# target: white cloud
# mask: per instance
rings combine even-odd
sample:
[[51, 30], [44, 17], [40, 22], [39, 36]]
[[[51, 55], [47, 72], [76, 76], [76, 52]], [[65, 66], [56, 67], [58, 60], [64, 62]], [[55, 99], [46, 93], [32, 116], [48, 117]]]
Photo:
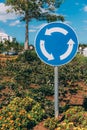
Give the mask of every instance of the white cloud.
[[16, 19], [18, 17], [14, 12], [12, 13], [7, 13], [7, 10], [11, 8], [11, 6], [5, 6], [5, 4], [4, 3], [0, 3], [0, 21], [5, 22], [8, 20]]
[[36, 32], [36, 30], [32, 29], [30, 29], [29, 32]]
[[72, 22], [70, 21], [64, 21], [65, 24], [70, 24], [71, 26]]
[[37, 30], [45, 26], [46, 24], [47, 23], [42, 23], [44, 24], [41, 24], [37, 26], [35, 25], [34, 25], [30, 27]]
[[36, 24], [35, 26], [34, 24], [30, 26], [29, 32], [32, 33], [36, 32], [46, 24], [41, 24], [36, 26]]
[[10, 26], [15, 26], [20, 24], [20, 22], [21, 21], [17, 20], [15, 21], [11, 23], [10, 22]]
[[36, 25], [32, 25], [30, 28], [29, 32], [35, 32], [44, 26], [46, 24], [41, 24], [37, 26]]
[[83, 9], [86, 13], [87, 11], [87, 5], [85, 5]]

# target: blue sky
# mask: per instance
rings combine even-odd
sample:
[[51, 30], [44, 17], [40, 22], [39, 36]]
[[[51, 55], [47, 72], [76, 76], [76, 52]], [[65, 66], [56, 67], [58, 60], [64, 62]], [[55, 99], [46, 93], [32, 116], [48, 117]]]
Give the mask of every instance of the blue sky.
[[[59, 14], [63, 15], [65, 18], [65, 23], [69, 24], [75, 31], [78, 37], [79, 42], [82, 43], [86, 43], [87, 45], [87, 0], [65, 0], [65, 2], [61, 5], [59, 9], [56, 10], [56, 13]], [[5, 6], [3, 2], [4, 2], [4, 0], [0, 0], [0, 32], [4, 32], [13, 37], [16, 37], [17, 41], [20, 42], [24, 42], [25, 38], [25, 24], [24, 22], [20, 22], [19, 16], [14, 13], [7, 14], [5, 10], [9, 8]], [[34, 19], [30, 22], [29, 27], [29, 42], [30, 44], [34, 44], [35, 37], [38, 31], [41, 27], [43, 25], [47, 22], [43, 21], [38, 21]]]

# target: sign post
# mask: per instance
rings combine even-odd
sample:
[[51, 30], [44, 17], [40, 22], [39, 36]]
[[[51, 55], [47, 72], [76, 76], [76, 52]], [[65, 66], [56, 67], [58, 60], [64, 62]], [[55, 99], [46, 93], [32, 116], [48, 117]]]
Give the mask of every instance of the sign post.
[[58, 96], [59, 98], [58, 91], [58, 66], [61, 66], [69, 62], [73, 59], [77, 52], [78, 48], [78, 42], [76, 34], [72, 28], [68, 25], [63, 23], [53, 22], [51, 23], [50, 23], [42, 27], [38, 33], [35, 40], [35, 46], [36, 52], [39, 58], [45, 63], [52, 66], [56, 66], [54, 68], [54, 84], [55, 92], [54, 96], [55, 102], [55, 118], [57, 118], [59, 114], [59, 103]]
[[58, 89], [59, 91], [58, 87], [59, 89], [58, 78], [58, 67], [56, 65], [54, 68], [54, 91], [55, 92], [54, 95], [55, 93], [54, 98], [55, 103], [54, 101], [55, 107], [55, 118], [58, 118], [59, 112], [59, 94]]

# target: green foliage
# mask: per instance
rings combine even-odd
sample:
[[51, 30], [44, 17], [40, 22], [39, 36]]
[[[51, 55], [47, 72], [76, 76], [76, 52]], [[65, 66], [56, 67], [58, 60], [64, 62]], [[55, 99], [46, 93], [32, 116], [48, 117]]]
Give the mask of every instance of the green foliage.
[[82, 80], [86, 82], [87, 80], [87, 70], [86, 72], [87, 68], [87, 57], [85, 57], [81, 55], [78, 54], [71, 62], [65, 65], [60, 67], [59, 70], [59, 75], [60, 73], [59, 78], [59, 80], [61, 85], [66, 86], [70, 84], [71, 86], [74, 82], [78, 81], [81, 81]]
[[[51, 0], [44, 1], [38, 0], [40, 1], [36, 0], [32, 0], [28, 1], [24, 0], [20, 1], [22, 0], [17, 1], [19, 0], [12, 1], [14, 0], [6, 0], [6, 5], [12, 5], [13, 10], [15, 10], [15, 12], [22, 14], [24, 15], [22, 16], [24, 16], [22, 20], [25, 20], [25, 22], [27, 18], [29, 22], [32, 18], [41, 19], [39, 20], [46, 18], [44, 19], [48, 19], [48, 14], [49, 14], [51, 18], [51, 14], [53, 18], [54, 17], [56, 17], [52, 19], [57, 20], [56, 18], [58, 17], [55, 15], [53, 15], [56, 8], [60, 8], [59, 7], [62, 3], [64, 0], [56, 0], [58, 1], [54, 0], [55, 1]], [[48, 6], [46, 9], [45, 5]], [[44, 13], [42, 9], [46, 10], [44, 11]], [[51, 13], [52, 11], [52, 15]], [[8, 11], [9, 13], [9, 10]], [[60, 21], [60, 18], [59, 19]]]
[[[7, 76], [9, 77], [17, 83], [15, 84], [19, 84], [20, 86], [24, 86], [24, 88], [27, 88], [31, 83], [38, 84], [41, 86], [42, 86], [40, 90], [38, 90], [46, 95], [53, 95], [54, 91], [52, 85], [53, 87], [54, 81], [53, 67], [51, 67], [41, 62], [37, 56], [35, 52], [36, 51], [27, 51], [23, 54], [19, 55], [17, 60], [15, 61], [11, 61], [7, 60], [3, 68], [2, 63], [0, 63], [0, 77], [2, 80], [5, 75], [5, 77]], [[60, 67], [59, 70], [59, 80], [60, 86], [64, 86], [68, 87], [73, 85], [75, 83], [73, 82], [82, 81], [80, 80], [87, 82], [87, 58], [84, 57], [80, 55], [77, 55], [74, 59], [73, 61], [72, 61], [68, 64]], [[60, 91], [63, 91], [65, 89], [60, 89]], [[74, 92], [73, 90], [70, 90], [70, 92]], [[76, 92], [77, 90], [74, 91]], [[3, 71], [3, 75], [2, 73]]]
[[[52, 85], [50, 90], [50, 86], [48, 86], [48, 88], [45, 86], [46, 87], [42, 86], [40, 88], [34, 89], [33, 88], [29, 89], [29, 93], [27, 95], [31, 96], [34, 100], [40, 103], [42, 107], [45, 111], [46, 113], [45, 118], [54, 116], [54, 102], [49, 100], [50, 99], [46, 99], [46, 95], [47, 96], [51, 95], [51, 97], [54, 93]], [[42, 91], [46, 89], [47, 89], [46, 91]]]
[[22, 55], [21, 53], [17, 59], [17, 61], [26, 62], [28, 62], [30, 64], [34, 62], [35, 61], [40, 62], [40, 61], [35, 52], [36, 51], [29, 50], [27, 51], [25, 51]]
[[73, 122], [68, 122], [70, 123], [62, 122], [64, 123], [60, 123], [56, 129], [57, 130], [86, 130], [86, 128], [84, 128], [77, 126], [79, 127], [74, 126]]
[[[54, 71], [53, 73], [54, 68], [47, 65], [43, 63], [38, 59], [36, 54], [34, 50], [32, 51], [28, 50], [30, 51], [25, 51], [24, 53], [19, 55], [17, 60], [7, 61], [0, 62], [0, 86], [1, 92], [0, 97], [5, 97], [2, 104], [0, 106], [1, 110], [0, 111], [1, 118], [0, 127], [4, 130], [11, 129], [12, 127], [17, 130], [19, 130], [31, 128], [45, 118], [49, 118], [46, 122], [46, 127], [51, 128], [49, 129], [54, 129], [58, 126], [57, 130], [71, 130], [77, 129], [77, 130], [81, 129], [86, 130], [87, 128], [87, 98], [85, 97], [83, 105], [83, 107], [72, 107], [68, 106], [68, 104], [60, 108], [60, 110], [63, 114], [64, 118], [61, 121], [53, 119], [50, 118], [54, 116], [54, 102], [47, 99], [48, 96], [53, 96], [54, 92]], [[87, 58], [80, 55], [77, 55], [71, 62], [66, 65], [59, 67], [59, 86], [60, 86], [59, 90], [59, 94], [63, 96], [62, 97], [61, 99], [62, 101], [64, 96], [65, 98], [67, 91], [71, 94], [76, 94], [76, 92], [80, 89], [78, 84], [77, 85], [77, 86], [73, 88], [74, 83], [77, 83], [80, 81], [85, 81], [83, 82], [87, 83]], [[7, 89], [6, 88], [10, 89], [10, 93], [2, 93], [3, 89]], [[32, 88], [30, 84], [37, 84], [37, 88]], [[11, 112], [12, 117], [7, 113]], [[23, 115], [19, 114], [22, 110]], [[17, 98], [13, 98], [16, 97], [17, 95]]]
[[0, 43], [0, 53], [2, 53], [4, 49], [4, 47], [3, 43]]
[[35, 93], [40, 93], [44, 95], [45, 96], [50, 96], [54, 95], [54, 86], [45, 85], [47, 86], [43, 85], [42, 86], [36, 89], [32, 89], [32, 92]]
[[51, 86], [45, 85], [47, 86], [41, 86], [39, 90], [41, 92], [46, 96], [50, 96], [54, 95], [54, 88], [55, 87]]
[[17, 52], [21, 51], [23, 48], [23, 46], [17, 42], [15, 41], [9, 42], [11, 41], [7, 40], [3, 43], [0, 43], [0, 53], [1, 53], [5, 51], [9, 52], [10, 50], [11, 52], [11, 48], [12, 49]]
[[83, 129], [84, 127], [87, 128], [87, 112], [85, 111], [83, 111], [85, 110], [81, 107], [75, 106], [77, 107], [73, 107], [66, 111], [65, 114], [65, 122], [73, 122], [74, 126], [80, 126], [80, 124]]
[[[25, 63], [26, 65], [25, 64], [26, 68], [24, 69], [29, 68], [31, 69], [31, 73], [29, 73], [29, 81], [30, 83], [41, 84], [39, 85], [44, 84], [45, 85], [46, 84], [51, 85], [49, 84], [53, 84], [53, 68], [48, 66], [48, 65], [45, 64], [41, 62], [39, 58], [37, 56], [35, 52], [36, 51], [32, 51], [28, 50], [30, 51], [25, 51], [24, 54], [19, 55], [18, 59], [16, 60], [20, 62], [21, 60], [22, 63], [21, 64]], [[25, 72], [27, 73], [26, 70]]]
[[11, 130], [15, 129], [16, 130], [24, 130], [26, 127], [26, 130], [30, 129], [40, 121], [42, 120], [45, 114], [45, 112], [41, 107], [39, 103], [37, 103], [32, 99], [28, 97], [22, 98], [24, 99], [17, 97], [13, 99], [7, 107], [3, 107], [0, 111], [0, 126], [1, 130], [7, 130], [7, 129]]
[[4, 83], [0, 83], [0, 91], [4, 89], [5, 89], [5, 84]]
[[50, 22], [56, 21], [59, 20], [63, 22], [64, 21], [64, 17], [61, 15], [58, 16], [54, 15], [49, 15], [48, 13], [47, 21]]
[[18, 83], [24, 86], [25, 86], [26, 89], [27, 85], [28, 87], [31, 82], [29, 80], [29, 74], [31, 73], [31, 69], [25, 69], [27, 70], [18, 71], [18, 74], [17, 72], [14, 78], [16, 81]]
[[6, 5], [11, 5], [12, 7], [9, 11], [8, 9], [8, 13], [14, 10], [16, 13], [23, 14], [22, 16], [21, 14], [22, 19], [21, 17], [21, 21], [25, 21], [26, 23], [26, 27], [25, 40], [24, 49], [27, 50], [28, 50], [28, 44], [29, 40], [28, 33], [29, 32], [28, 29], [28, 22], [29, 22], [34, 18], [40, 20], [46, 20], [50, 21], [61, 20], [63, 21], [64, 20], [63, 16], [57, 15], [55, 13], [56, 6], [58, 9], [59, 7], [63, 1], [64, 0], [56, 0], [58, 1], [54, 0], [55, 1], [51, 0], [45, 0], [47, 1], [39, 0], [14, 0], [16, 1], [12, 0], [6, 0]]
[[53, 130], [57, 127], [58, 121], [59, 123], [58, 119], [53, 118], [50, 118], [46, 119], [46, 120], [44, 124], [44, 126], [50, 129], [51, 130]]
[[84, 99], [83, 104], [84, 109], [87, 111], [87, 95]]
[[77, 107], [73, 107], [69, 109], [64, 113], [63, 114], [64, 118], [62, 118], [62, 120], [57, 119], [53, 118], [49, 118], [45, 120], [44, 126], [50, 129], [50, 130], [54, 130], [56, 127], [56, 130], [86, 130], [87, 128], [87, 112], [81, 107], [75, 106]]
[[35, 105], [34, 105], [30, 113], [31, 117], [33, 117], [35, 122], [36, 122], [36, 124], [42, 120], [45, 116], [45, 112], [44, 109], [42, 109], [40, 104], [38, 103]]

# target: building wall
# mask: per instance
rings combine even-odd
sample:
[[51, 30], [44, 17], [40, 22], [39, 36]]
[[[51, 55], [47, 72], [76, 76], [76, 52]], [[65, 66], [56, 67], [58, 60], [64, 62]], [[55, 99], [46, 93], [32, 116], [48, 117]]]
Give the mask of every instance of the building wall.
[[6, 33], [0, 33], [0, 42], [6, 42], [4, 41], [9, 40], [11, 43], [13, 40], [13, 39], [10, 35], [9, 37]]
[[87, 48], [84, 48], [83, 51], [83, 55], [87, 57]]

